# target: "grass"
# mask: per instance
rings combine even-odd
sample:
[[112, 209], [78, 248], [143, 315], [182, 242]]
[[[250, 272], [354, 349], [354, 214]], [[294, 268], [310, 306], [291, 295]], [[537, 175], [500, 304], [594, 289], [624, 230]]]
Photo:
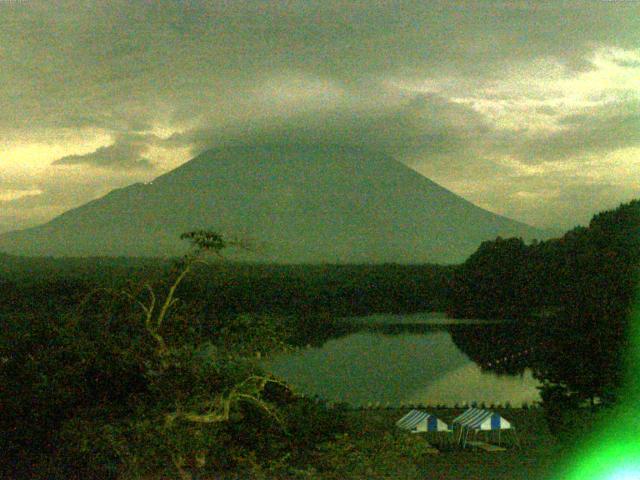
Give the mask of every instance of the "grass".
[[[348, 478], [377, 479], [502, 480], [542, 480], [547, 479], [563, 449], [548, 431], [542, 409], [513, 409], [498, 411], [516, 426], [522, 449], [509, 448], [504, 452], [487, 453], [468, 450], [446, 449], [437, 454], [429, 453], [426, 448], [428, 442], [419, 434], [410, 434], [395, 428], [395, 422], [409, 410], [388, 409], [352, 411], [348, 413], [349, 430], [346, 437], [336, 440], [337, 448], [329, 448], [313, 460], [315, 465], [328, 465], [326, 470], [319, 469], [311, 478], [328, 479]], [[453, 409], [431, 409], [433, 413], [448, 423], [463, 410]]]
[[[410, 409], [384, 409], [352, 410], [347, 412], [347, 431], [332, 441], [326, 442], [309, 454], [307, 465], [299, 465], [295, 468], [288, 466], [286, 460], [274, 464], [273, 468], [231, 472], [217, 476], [194, 476], [192, 480], [245, 480], [347, 480], [351, 479], [376, 480], [550, 480], [566, 448], [563, 444], [558, 443], [548, 430], [542, 409], [494, 409], [517, 427], [522, 448], [508, 448], [502, 452], [491, 452], [461, 450], [455, 447], [444, 448], [438, 453], [433, 453], [422, 434], [412, 434], [398, 429], [394, 423]], [[463, 409], [443, 408], [428, 410], [448, 423], [456, 416], [462, 413]], [[149, 480], [161, 480], [157, 477]]]

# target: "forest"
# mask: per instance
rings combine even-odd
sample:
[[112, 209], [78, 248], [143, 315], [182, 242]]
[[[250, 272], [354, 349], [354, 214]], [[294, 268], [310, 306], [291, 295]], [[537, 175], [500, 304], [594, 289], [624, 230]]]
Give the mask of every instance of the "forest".
[[51, 478], [134, 478], [151, 472], [189, 478], [191, 469], [253, 476], [276, 469], [280, 474], [308, 461], [308, 455], [344, 429], [344, 418], [339, 407], [328, 408], [323, 401], [294, 394], [289, 387], [260, 368], [260, 356], [308, 344], [318, 344], [353, 327], [337, 319], [343, 316], [382, 312], [411, 312], [443, 309], [453, 268], [433, 265], [249, 265], [221, 261], [223, 250], [233, 245], [210, 232], [195, 232], [184, 237], [193, 247], [186, 256], [178, 259], [78, 258], [27, 258], [7, 256], [0, 257], [0, 360], [0, 390], [3, 472], [8, 477]]
[[[615, 209], [596, 214], [587, 227], [577, 227], [559, 238], [527, 245], [520, 239], [498, 239], [484, 243], [455, 271], [450, 285], [448, 315], [465, 318], [509, 318], [517, 321], [510, 342], [512, 351], [529, 351], [525, 361], [520, 360], [520, 367], [529, 366], [543, 383], [542, 394], [548, 406], [553, 407], [551, 417], [585, 402], [611, 404], [618, 398], [626, 366], [625, 358], [629, 348], [629, 321], [634, 302], [640, 264], [640, 200], [634, 200]], [[481, 349], [475, 348], [482, 361]], [[466, 344], [474, 343], [467, 338]]]
[[[351, 329], [340, 317], [380, 312], [402, 313], [441, 310], [456, 318], [513, 319], [512, 324], [485, 341], [471, 329], [450, 329], [454, 342], [484, 369], [510, 374], [530, 367], [541, 382], [543, 403], [553, 430], [561, 434], [571, 428], [559, 413], [615, 403], [623, 375], [628, 323], [640, 257], [640, 200], [596, 215], [587, 227], [577, 228], [556, 239], [528, 244], [519, 239], [497, 239], [483, 243], [462, 265], [252, 265], [220, 261], [232, 244], [213, 232], [199, 231], [184, 236], [192, 247], [184, 257], [175, 259], [72, 259], [0, 257], [0, 381], [2, 474], [9, 478], [140, 478], [151, 475], [191, 479], [194, 472], [256, 478], [312, 478], [317, 472], [333, 468], [319, 452], [334, 451], [348, 426], [345, 408], [300, 395], [260, 367], [260, 356], [322, 341]], [[530, 352], [515, 363], [490, 365], [497, 349], [510, 353]]]

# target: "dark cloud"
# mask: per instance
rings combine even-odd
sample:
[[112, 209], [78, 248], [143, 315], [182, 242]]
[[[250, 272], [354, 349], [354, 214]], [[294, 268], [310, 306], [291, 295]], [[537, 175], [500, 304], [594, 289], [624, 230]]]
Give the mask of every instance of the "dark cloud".
[[4, 19], [0, 37], [3, 52], [0, 73], [4, 108], [0, 112], [0, 126], [35, 126], [74, 127], [90, 125], [123, 130], [153, 124], [166, 108], [196, 116], [211, 110], [233, 113], [233, 100], [248, 94], [257, 81], [278, 72], [299, 72], [352, 85], [374, 78], [390, 76], [415, 77], [475, 77], [480, 82], [495, 78], [504, 67], [522, 64], [541, 57], [554, 57], [569, 67], [580, 64], [595, 45], [635, 46], [639, 43], [635, 2], [512, 2], [441, 1], [353, 2], [330, 0], [319, 2], [296, 0], [284, 2], [243, 1], [137, 2], [5, 2], [0, 5], [0, 14]]
[[[27, 202], [70, 205], [153, 172], [154, 148], [191, 148], [194, 153], [229, 143], [332, 143], [387, 152], [448, 186], [464, 185], [457, 192], [470, 197], [484, 184], [506, 194], [473, 199], [496, 211], [518, 185], [516, 168], [501, 157], [529, 165], [562, 162], [577, 155], [604, 154], [639, 144], [638, 107], [630, 100], [604, 100], [595, 109], [568, 108], [561, 102], [547, 103], [549, 90], [532, 88], [532, 77], [545, 78], [547, 64], [561, 65], [561, 80], [602, 68], [592, 57], [598, 49], [617, 49], [610, 62], [624, 69], [638, 68], [636, 57], [623, 52], [640, 48], [640, 2], [591, 1], [535, 2], [511, 0], [489, 2], [402, 0], [391, 2], [331, 0], [237, 1], [80, 2], [35, 0], [27, 2], [0, 2], [0, 137], [43, 143], [61, 132], [96, 132], [113, 137], [113, 143], [86, 154], [67, 155], [54, 161], [54, 165], [82, 165], [93, 178], [86, 185], [65, 183], [56, 169], [60, 184], [79, 191], [77, 198], [54, 193], [49, 183], [41, 196], [11, 204], [16, 208], [28, 208]], [[464, 100], [475, 96], [492, 103], [499, 113], [529, 102], [538, 118], [561, 125], [559, 130], [506, 126]], [[86, 151], [81, 141], [70, 142], [65, 152]], [[426, 82], [434, 84], [412, 90], [404, 87]], [[555, 70], [549, 74], [549, 85], [558, 80]], [[148, 132], [170, 136], [164, 141]]]
[[622, 67], [635, 68], [636, 68], [640, 67], [640, 60], [634, 59], [616, 59], [615, 62], [618, 65]]
[[547, 161], [560, 161], [582, 155], [605, 154], [619, 149], [640, 146], [640, 102], [634, 101], [606, 105], [594, 108], [590, 108], [581, 113], [564, 116], [560, 120], [561, 129], [547, 134], [540, 134], [527, 138], [518, 146], [518, 138], [513, 138], [510, 143], [516, 146], [516, 154], [523, 160], [529, 163], [539, 163]]
[[472, 141], [491, 129], [484, 118], [469, 107], [455, 103], [435, 94], [421, 94], [403, 97], [392, 105], [387, 104], [361, 110], [337, 109], [325, 111], [313, 111], [287, 116], [265, 118], [219, 127], [198, 127], [171, 136], [165, 144], [193, 146], [194, 154], [212, 147], [228, 145], [288, 143], [293, 144], [325, 144], [342, 145], [381, 152], [400, 158], [423, 151], [433, 155], [452, 155], [464, 152]]
[[492, 206], [493, 211], [513, 218], [517, 218], [527, 223], [551, 228], [559, 233], [578, 225], [586, 225], [596, 212], [617, 207], [621, 203], [629, 201], [640, 196], [640, 189], [623, 183], [604, 180], [596, 181], [589, 177], [588, 170], [581, 175], [571, 172], [558, 171], [539, 175], [508, 175], [485, 179], [481, 182], [470, 182], [467, 197], [475, 203], [487, 207]]
[[90, 153], [82, 155], [69, 155], [53, 161], [53, 165], [78, 165], [82, 164], [97, 167], [110, 169], [141, 170], [151, 169], [154, 167], [151, 161], [143, 156], [147, 151], [149, 146], [147, 142], [155, 140], [155, 136], [143, 135], [139, 136], [135, 135], [126, 135], [118, 137], [113, 144], [105, 147], [101, 147]]

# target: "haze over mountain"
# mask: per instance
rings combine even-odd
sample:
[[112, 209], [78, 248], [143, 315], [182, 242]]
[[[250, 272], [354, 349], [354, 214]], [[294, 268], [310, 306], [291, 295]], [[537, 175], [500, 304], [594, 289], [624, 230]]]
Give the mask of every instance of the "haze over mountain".
[[178, 238], [182, 232], [205, 228], [252, 241], [258, 248], [242, 258], [279, 262], [429, 262], [450, 263], [464, 260], [482, 241], [495, 238], [517, 236], [528, 240], [547, 236], [543, 231], [481, 209], [386, 155], [350, 147], [318, 145], [281, 145], [235, 146], [211, 150], [146, 184], [138, 183], [112, 192], [101, 198], [69, 211], [41, 226], [0, 235], [0, 251], [16, 254], [64, 256], [160, 256], [181, 254], [187, 246]]

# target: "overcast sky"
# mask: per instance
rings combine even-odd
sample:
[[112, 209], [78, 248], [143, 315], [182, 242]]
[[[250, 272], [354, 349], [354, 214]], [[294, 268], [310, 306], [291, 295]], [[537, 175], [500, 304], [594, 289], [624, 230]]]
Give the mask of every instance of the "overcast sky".
[[96, 1], [82, 2], [13, 0], [0, 3], [0, 231], [37, 224], [120, 186], [150, 179], [182, 163], [204, 149], [234, 142], [312, 141], [354, 145], [384, 151], [456, 193], [487, 209], [542, 227], [568, 228], [587, 222], [593, 213], [640, 196], [640, 1], [530, 2], [381, 1], [180, 1]]

